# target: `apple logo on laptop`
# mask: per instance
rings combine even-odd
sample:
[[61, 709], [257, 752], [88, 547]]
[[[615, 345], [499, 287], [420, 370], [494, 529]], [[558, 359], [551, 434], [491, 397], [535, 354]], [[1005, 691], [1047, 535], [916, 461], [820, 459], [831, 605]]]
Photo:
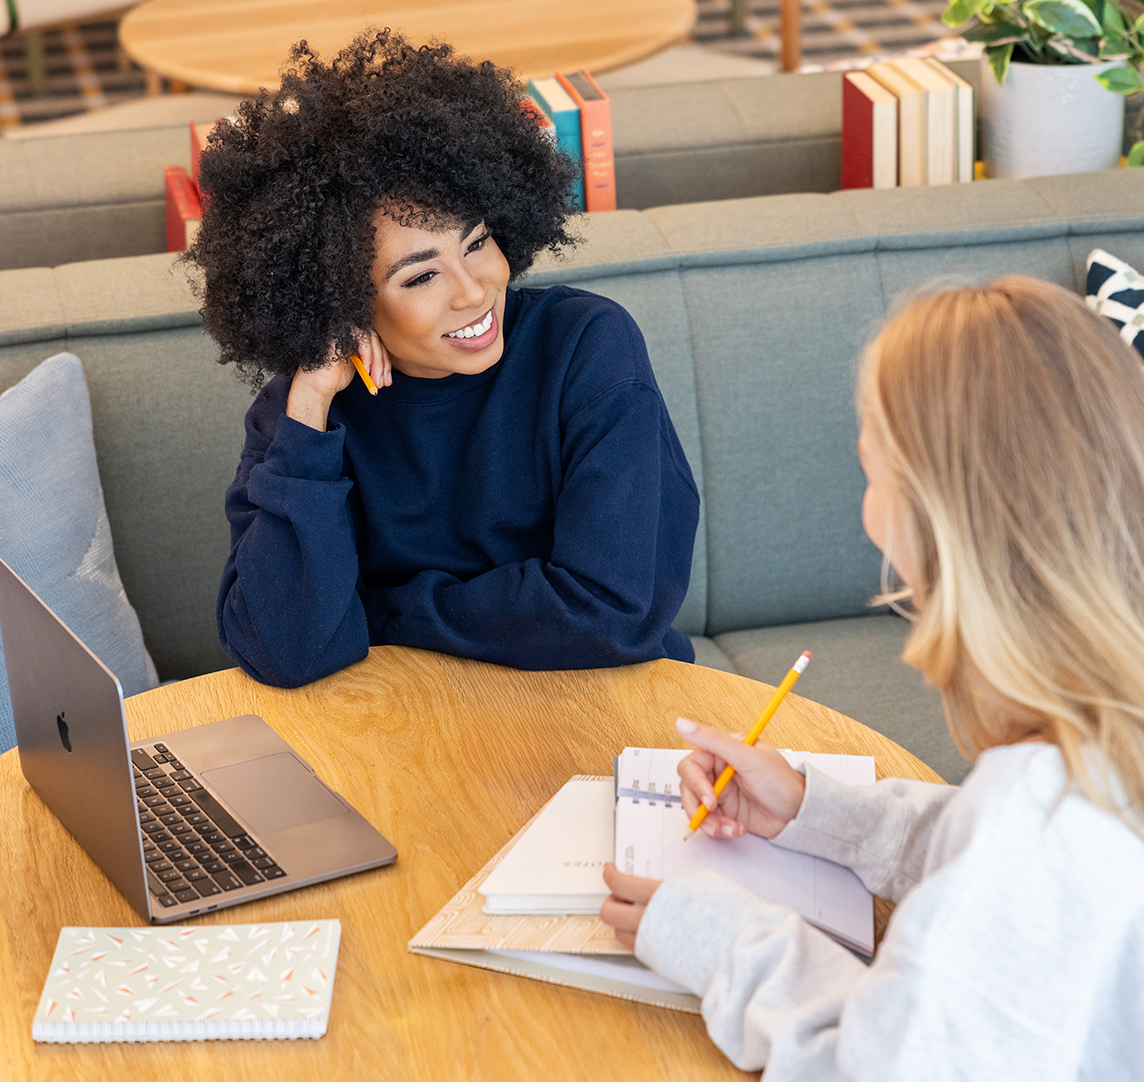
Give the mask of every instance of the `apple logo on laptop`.
[[62, 743], [67, 752], [72, 752], [72, 747], [69, 736], [69, 728], [64, 719], [64, 714], [62, 711], [57, 717], [57, 725]]

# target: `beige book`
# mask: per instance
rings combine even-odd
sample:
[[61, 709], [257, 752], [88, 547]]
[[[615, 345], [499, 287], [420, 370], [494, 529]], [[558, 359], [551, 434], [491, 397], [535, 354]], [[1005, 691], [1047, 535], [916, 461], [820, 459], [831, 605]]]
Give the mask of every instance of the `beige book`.
[[957, 91], [952, 81], [921, 59], [914, 57], [899, 57], [888, 62], [921, 87], [925, 137], [924, 152], [926, 159], [927, 183], [931, 185], [954, 183], [956, 179], [956, 121]]
[[925, 185], [928, 181], [927, 162], [925, 152], [925, 115], [923, 111], [923, 90], [915, 81], [887, 62], [871, 64], [867, 70], [868, 74], [898, 98], [898, 171], [899, 185], [903, 187]]
[[925, 62], [954, 84], [956, 91], [955, 139], [956, 153], [955, 181], [959, 183], [970, 182], [975, 178], [976, 142], [975, 94], [973, 85], [936, 59], [928, 58]]

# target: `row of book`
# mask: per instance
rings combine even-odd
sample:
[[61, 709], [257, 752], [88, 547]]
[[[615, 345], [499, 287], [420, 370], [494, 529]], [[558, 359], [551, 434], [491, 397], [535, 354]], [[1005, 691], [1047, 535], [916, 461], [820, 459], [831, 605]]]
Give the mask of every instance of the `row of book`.
[[525, 99], [524, 106], [574, 162], [582, 163], [582, 173], [575, 185], [573, 196], [576, 210], [603, 211], [616, 209], [616, 193], [613, 142], [609, 99], [586, 69], [570, 73], [555, 72], [552, 77], [529, 79], [529, 97]]
[[940, 62], [929, 58], [903, 57], [870, 65], [865, 71], [847, 73], [842, 80], [842, 188], [936, 185], [972, 181], [975, 174], [975, 122], [973, 86]]

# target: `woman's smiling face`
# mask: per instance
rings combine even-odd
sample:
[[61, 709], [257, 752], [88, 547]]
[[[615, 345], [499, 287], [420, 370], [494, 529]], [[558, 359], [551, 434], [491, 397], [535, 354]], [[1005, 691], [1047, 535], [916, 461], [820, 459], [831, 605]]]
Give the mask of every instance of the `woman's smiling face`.
[[441, 378], [454, 373], [478, 374], [500, 361], [504, 346], [502, 321], [509, 274], [508, 263], [483, 223], [469, 229], [461, 226], [435, 230], [413, 225], [402, 225], [381, 211], [376, 216], [375, 260], [372, 275], [377, 292], [374, 301], [374, 328], [389, 354], [393, 368], [412, 377]]

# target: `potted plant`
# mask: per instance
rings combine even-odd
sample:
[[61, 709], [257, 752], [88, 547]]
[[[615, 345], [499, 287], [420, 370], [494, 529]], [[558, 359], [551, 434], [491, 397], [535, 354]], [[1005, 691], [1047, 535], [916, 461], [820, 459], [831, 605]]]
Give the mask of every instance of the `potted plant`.
[[1136, 0], [952, 0], [941, 18], [951, 27], [977, 20], [964, 34], [965, 39], [984, 43], [983, 71], [980, 88], [983, 155], [988, 176], [1022, 177], [1110, 168], [1119, 163], [1124, 127], [1123, 96], [1144, 90], [1140, 67], [1144, 61], [1144, 6]]

